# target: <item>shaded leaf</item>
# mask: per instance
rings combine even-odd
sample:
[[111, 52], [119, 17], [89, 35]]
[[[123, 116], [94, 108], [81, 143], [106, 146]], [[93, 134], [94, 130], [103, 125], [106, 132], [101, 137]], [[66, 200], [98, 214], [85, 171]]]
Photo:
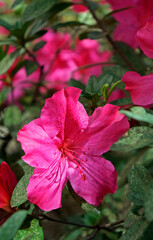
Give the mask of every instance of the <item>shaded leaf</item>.
[[16, 234], [18, 229], [20, 228], [25, 219], [27, 215], [27, 212], [25, 210], [21, 210], [15, 213], [4, 223], [0, 229], [0, 239], [3, 240], [12, 240]]
[[23, 50], [21, 49], [17, 49], [17, 50], [9, 54], [8, 53], [5, 57], [4, 56], [0, 62], [0, 75], [1, 75], [7, 72], [7, 71], [12, 65], [18, 56], [19, 57], [23, 52]]
[[26, 8], [23, 15], [23, 21], [25, 22], [36, 18], [40, 16], [49, 10], [57, 1], [58, 0], [35, 0], [31, 2], [30, 2]]
[[149, 187], [146, 192], [145, 197], [144, 210], [145, 208], [145, 215], [146, 219], [150, 222], [153, 221], [153, 181], [152, 181]]
[[14, 105], [12, 105], [8, 106], [6, 109], [5, 107], [4, 118], [4, 124], [6, 127], [10, 127], [20, 125], [21, 123], [21, 112], [18, 107]]

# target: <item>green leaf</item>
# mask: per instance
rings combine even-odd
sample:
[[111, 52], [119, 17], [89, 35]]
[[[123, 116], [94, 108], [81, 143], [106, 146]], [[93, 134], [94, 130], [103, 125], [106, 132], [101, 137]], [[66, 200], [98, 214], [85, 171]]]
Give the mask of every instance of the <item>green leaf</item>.
[[123, 235], [120, 239], [121, 240], [140, 240], [140, 239], [143, 235], [148, 226], [148, 222], [143, 219], [139, 219], [141, 220], [136, 221]]
[[3, 240], [12, 240], [16, 234], [18, 229], [20, 228], [26, 217], [27, 216], [27, 212], [25, 210], [21, 210], [17, 212], [12, 215], [2, 226], [1, 228], [0, 226], [0, 239]]
[[145, 216], [148, 221], [151, 222], [153, 221], [153, 181], [152, 181], [149, 187], [146, 192], [145, 197], [144, 210], [145, 208], [144, 212], [145, 210]]
[[139, 206], [143, 206], [144, 204], [145, 193], [148, 188], [149, 185], [151, 181], [151, 177], [149, 173], [145, 167], [140, 165], [133, 165], [129, 173], [129, 178], [128, 176], [129, 181], [130, 191], [131, 191], [129, 195], [128, 195], [131, 201], [135, 203], [135, 204]]
[[82, 209], [89, 213], [92, 213], [97, 215], [101, 215], [101, 206], [99, 207], [97, 207], [86, 202], [85, 202], [81, 204]]
[[153, 129], [145, 126], [141, 126], [139, 127], [134, 127], [129, 130], [128, 133], [129, 136], [128, 137], [124, 137], [119, 140], [119, 141], [112, 145], [111, 150], [116, 151], [122, 151], [120, 152], [131, 151], [137, 149], [142, 148], [149, 145], [153, 143]]
[[83, 90], [84, 92], [85, 90], [85, 85], [79, 81], [77, 80], [71, 79], [68, 83], [69, 86], [72, 86]]
[[35, 219], [31, 221], [30, 228], [29, 228], [22, 230], [18, 230], [18, 231], [16, 235], [13, 240], [23, 240], [27, 239], [32, 240], [43, 240], [44, 238], [43, 231], [41, 226], [39, 226], [39, 221], [36, 219]]
[[33, 173], [33, 171], [34, 169], [30, 167], [28, 171], [25, 174], [20, 180], [16, 186], [13, 192], [11, 200], [11, 206], [13, 207], [17, 207], [24, 203], [26, 200], [27, 202], [27, 194], [26, 189], [29, 183], [29, 180]]
[[17, 49], [17, 50], [9, 54], [8, 53], [5, 57], [4, 56], [0, 62], [0, 75], [1, 75], [7, 72], [7, 71], [12, 65], [18, 56], [19, 57], [23, 52], [23, 50], [21, 49]]
[[7, 127], [17, 126], [17, 125], [21, 124], [21, 113], [18, 107], [14, 105], [12, 105], [8, 106], [6, 109], [5, 107], [4, 118], [4, 125]]
[[55, 15], [69, 7], [73, 5], [73, 3], [67, 2], [62, 2], [60, 3], [55, 4], [55, 5], [47, 12], [45, 17], [47, 17], [49, 19], [53, 18]]
[[90, 94], [91, 95], [93, 95], [97, 94], [102, 95], [101, 90], [102, 86], [105, 84], [112, 82], [113, 78], [113, 76], [108, 74], [102, 76], [98, 78], [97, 78], [94, 76], [92, 76], [90, 77], [86, 86], [86, 92]]
[[131, 227], [135, 222], [141, 219], [141, 217], [137, 215], [134, 214], [132, 210], [131, 209], [128, 213], [124, 222], [124, 227], [127, 228]]
[[8, 93], [8, 89], [9, 88], [5, 87], [0, 91], [0, 105], [4, 103], [4, 102], [7, 98]]
[[111, 74], [113, 77], [113, 84], [117, 82], [122, 79], [123, 75], [127, 72], [127, 69], [118, 65], [113, 65], [115, 66], [108, 66], [102, 67], [103, 72], [102, 76], [106, 74], [110, 74], [109, 75]]
[[135, 192], [130, 192], [128, 195], [128, 199], [129, 197], [130, 201], [134, 203], [138, 206], [143, 206], [144, 204], [144, 195], [140, 194], [142, 193]]
[[56, 29], [60, 28], [69, 27], [82, 26], [87, 24], [75, 21], [70, 21], [63, 23], [59, 23], [53, 26], [52, 29], [56, 30]]
[[33, 50], [34, 52], [39, 50], [41, 48], [46, 44], [46, 41], [39, 41], [41, 42], [36, 43], [33, 48]]
[[130, 111], [124, 110], [119, 111], [124, 114], [128, 117], [135, 119], [139, 121], [147, 122], [148, 123], [153, 124], [153, 115], [149, 113], [146, 112], [145, 108], [141, 107], [134, 107], [130, 108]]
[[132, 102], [131, 98], [120, 98], [122, 99], [118, 99], [110, 102], [111, 104], [119, 106], [129, 105], [133, 103]]
[[25, 63], [25, 67], [27, 76], [31, 75], [38, 67], [38, 64], [36, 62], [28, 60], [26, 60]]
[[42, 15], [50, 9], [57, 1], [58, 0], [35, 0], [31, 2], [30, 2], [26, 8], [23, 15], [23, 20], [24, 22], [37, 18]]
[[[137, 71], [138, 72], [142, 74], [143, 76], [145, 72], [145, 68], [144, 63], [141, 59], [139, 55], [129, 46], [126, 44], [122, 42], [117, 42], [115, 43], [116, 45], [120, 50], [127, 58], [128, 60], [133, 66]], [[125, 68], [126, 67], [126, 63], [124, 62], [123, 61], [119, 54], [117, 53], [113, 56], [113, 60], [116, 62], [120, 62], [119, 63], [125, 64]]]
[[83, 230], [84, 229], [77, 229], [73, 231], [68, 235], [68, 236], [63, 239], [67, 240], [77, 240], [78, 238], [81, 234]]
[[146, 190], [147, 190], [149, 185], [151, 181], [151, 177], [149, 173], [145, 167], [140, 165], [133, 165], [129, 173], [129, 178], [128, 176], [129, 181], [129, 185], [132, 192], [136, 192], [144, 195]]
[[26, 0], [15, 0], [11, 6], [10, 9], [12, 9], [16, 7], [18, 5], [24, 1]]
[[10, 31], [13, 27], [12, 25], [11, 25], [7, 22], [2, 19], [0, 19], [0, 25], [4, 27], [5, 28]]
[[89, 38], [94, 40], [95, 39], [100, 39], [105, 37], [105, 34], [101, 31], [91, 31], [93, 32], [89, 32], [88, 37]]

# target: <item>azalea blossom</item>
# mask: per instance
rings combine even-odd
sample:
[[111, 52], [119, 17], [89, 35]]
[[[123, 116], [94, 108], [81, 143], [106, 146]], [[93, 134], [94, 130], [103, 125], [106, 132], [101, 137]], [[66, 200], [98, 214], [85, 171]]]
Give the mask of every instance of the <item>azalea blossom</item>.
[[46, 86], [49, 88], [54, 88], [57, 90], [59, 90], [66, 86], [72, 77], [86, 84], [90, 76], [93, 75], [99, 76], [101, 73], [102, 64], [94, 66], [90, 66], [81, 70], [80, 67], [87, 65], [90, 65], [98, 63], [107, 62], [109, 61], [112, 54], [110, 51], [100, 51], [100, 44], [95, 40], [86, 39], [82, 40], [77, 40], [75, 48], [71, 48], [71, 37], [69, 34], [61, 33], [56, 33], [50, 30], [40, 39], [46, 42], [45, 46], [40, 49], [36, 54], [36, 57], [39, 64], [44, 66], [44, 72], [48, 72], [45, 77]]
[[148, 20], [142, 28], [138, 30], [136, 35], [137, 39], [137, 40], [139, 43], [140, 47], [144, 53], [146, 55], [150, 58], [153, 58], [153, 40], [152, 42], [153, 36], [153, 18], [149, 20]]
[[46, 43], [36, 54], [37, 61], [38, 61], [40, 65], [44, 66], [45, 78], [46, 86], [49, 88], [54, 88], [58, 90], [62, 89], [63, 87], [67, 86], [67, 82], [70, 80], [72, 73], [73, 70], [77, 68], [77, 66], [74, 60], [75, 57], [76, 59], [76, 55], [74, 52], [71, 48], [71, 37], [69, 34], [65, 33], [56, 33], [50, 30], [48, 30], [48, 31], [42, 38], [41, 36], [41, 41], [46, 41]]
[[[124, 42], [131, 46], [132, 48], [136, 48], [140, 45], [136, 38], [137, 31], [141, 29], [146, 23], [149, 19], [151, 17], [153, 17], [153, 4], [152, 0], [123, 0], [125, 1], [119, 0], [109, 0], [107, 1], [111, 4], [112, 10], [115, 10], [129, 7], [130, 8], [113, 14], [114, 17], [118, 22], [119, 23], [114, 32], [114, 38], [115, 40]], [[146, 37], [148, 36], [143, 36]]]
[[152, 104], [153, 104], [153, 74], [146, 76], [141, 76], [137, 73], [132, 71], [129, 71], [123, 75], [122, 80], [125, 84], [126, 87], [124, 88], [130, 93], [132, 100], [133, 103], [137, 105], [146, 106]]
[[17, 210], [15, 208], [11, 208], [10, 203], [13, 191], [17, 183], [17, 180], [15, 175], [9, 166], [6, 162], [2, 162], [0, 165], [0, 225], [13, 213]]
[[[91, 75], [95, 75], [97, 77], [102, 73], [102, 63], [106, 62], [109, 62], [112, 54], [111, 52], [106, 50], [104, 51], [100, 51], [100, 45], [97, 40], [85, 39], [83, 40], [77, 40], [76, 43], [75, 54], [74, 59], [76, 63], [78, 70], [77, 69], [74, 71], [72, 76], [76, 79], [81, 81], [85, 84], [87, 84], [88, 80]], [[101, 64], [97, 65], [93, 65], [97, 63], [101, 63]], [[84, 68], [80, 68], [84, 66], [87, 66]]]
[[73, 87], [69, 87], [56, 93], [50, 98], [46, 100], [46, 103], [41, 112], [40, 118], [34, 120], [20, 130], [17, 137], [18, 141], [20, 141], [25, 154], [22, 159], [31, 166], [36, 168], [29, 182], [27, 189], [27, 196], [29, 201], [37, 205], [43, 210], [48, 211], [61, 207], [61, 202], [62, 190], [68, 180], [75, 192], [89, 203], [98, 206], [102, 201], [104, 196], [108, 193], [115, 193], [117, 188], [117, 174], [112, 163], [100, 156], [109, 150], [111, 145], [118, 140], [120, 136], [128, 130], [129, 126], [128, 120], [123, 114], [119, 113], [119, 107], [108, 104], [103, 107], [98, 107], [91, 116], [88, 116], [82, 104], [78, 100], [81, 90]]

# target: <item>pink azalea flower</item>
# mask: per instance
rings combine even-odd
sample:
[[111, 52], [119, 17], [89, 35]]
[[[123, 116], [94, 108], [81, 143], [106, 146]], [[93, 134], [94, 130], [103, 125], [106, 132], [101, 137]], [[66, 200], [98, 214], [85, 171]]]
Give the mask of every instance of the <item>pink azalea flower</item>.
[[50, 30], [40, 39], [46, 42], [45, 46], [38, 51], [37, 52], [37, 60], [39, 64], [44, 66], [44, 71], [47, 72], [45, 79], [47, 87], [50, 88], [61, 89], [66, 86], [68, 81], [70, 80], [72, 71], [77, 68], [77, 66], [74, 60], [76, 54], [70, 49], [71, 41], [71, 37], [69, 34], [65, 33], [56, 33]]
[[137, 40], [139, 43], [140, 47], [144, 53], [146, 55], [151, 58], [153, 58], [153, 40], [152, 42], [153, 38], [153, 20], [151, 19], [152, 20], [148, 20], [144, 26], [140, 29], [137, 32], [137, 36], [136, 34]]
[[[76, 56], [75, 60], [78, 68], [87, 65], [94, 64], [98, 63], [107, 62], [110, 60], [112, 53], [108, 51], [105, 51], [101, 52], [100, 49], [100, 44], [95, 40], [86, 39], [82, 40], [78, 40], [76, 43], [76, 48], [75, 50]], [[94, 75], [98, 77], [102, 72], [102, 63], [101, 65], [93, 66], [91, 66], [87, 68], [82, 69], [78, 69], [78, 71], [74, 71], [73, 76], [76, 79], [82, 81], [85, 85], [91, 75]]]
[[146, 76], [140, 76], [138, 73], [130, 71], [123, 75], [122, 81], [124, 82], [126, 87], [124, 88], [130, 93], [132, 100], [133, 103], [137, 105], [146, 106], [153, 103], [153, 74]]
[[0, 165], [0, 225], [15, 211], [17, 211], [13, 208], [11, 208], [10, 203], [13, 191], [17, 183], [17, 180], [15, 175], [12, 171], [8, 164], [6, 162], [2, 162]]
[[104, 196], [108, 193], [115, 193], [117, 186], [116, 182], [117, 178], [117, 174], [112, 163], [99, 156], [109, 150], [111, 145], [118, 140], [120, 136], [128, 130], [129, 126], [127, 118], [118, 111], [118, 107], [108, 104], [106, 106], [97, 108], [91, 116], [88, 116], [82, 104], [78, 102], [81, 90], [71, 87], [69, 87], [54, 94], [51, 98], [47, 99], [46, 103], [41, 112], [41, 117], [24, 126], [19, 132], [17, 138], [22, 143], [22, 148], [25, 152], [24, 161], [35, 168], [34, 172], [29, 182], [27, 189], [28, 200], [37, 205], [43, 210], [48, 211], [61, 207], [61, 202], [62, 190], [68, 180], [75, 192], [89, 203], [98, 206], [102, 201]]
[[123, 8], [130, 7], [129, 9], [116, 13], [113, 15], [114, 17], [118, 22], [119, 23], [115, 30], [114, 35], [114, 39], [118, 41], [121, 41], [126, 43], [132, 47], [135, 48], [139, 46], [139, 44], [136, 40], [136, 34], [139, 29], [146, 23], [147, 19], [153, 16], [153, 7], [152, 0], [123, 0], [125, 1], [119, 0], [108, 0], [108, 1], [111, 5], [112, 9], [115, 10]]

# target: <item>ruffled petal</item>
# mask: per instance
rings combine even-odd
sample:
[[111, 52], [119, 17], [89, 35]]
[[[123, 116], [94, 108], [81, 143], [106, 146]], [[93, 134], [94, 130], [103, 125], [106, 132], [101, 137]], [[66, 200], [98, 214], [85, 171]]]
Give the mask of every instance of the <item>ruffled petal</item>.
[[17, 136], [17, 140], [21, 142], [22, 148], [25, 152], [25, 156], [21, 157], [27, 163], [33, 167], [42, 168], [48, 168], [54, 159], [60, 158], [61, 153], [58, 149], [54, 141], [47, 134], [43, 128], [42, 124], [41, 119], [36, 119], [31, 122], [27, 125], [24, 126], [19, 132]]
[[123, 75], [122, 81], [124, 82], [126, 87], [124, 88], [130, 93], [132, 100], [133, 103], [137, 105], [144, 106], [146, 106], [153, 103], [153, 74], [146, 76], [140, 76], [138, 73], [130, 71]]
[[79, 135], [81, 131], [87, 127], [88, 123], [88, 118], [89, 118], [82, 104], [78, 102], [79, 97], [81, 92], [82, 91], [78, 89], [73, 87], [68, 87], [70, 88], [65, 89], [65, 95], [67, 103], [67, 108], [65, 122], [64, 137], [65, 141], [66, 139], [70, 139], [75, 140]]
[[58, 136], [61, 140], [67, 139], [73, 139], [81, 130], [82, 129], [86, 128], [88, 123], [88, 116], [84, 108], [78, 101], [79, 95], [80, 97], [81, 90], [78, 89], [73, 87], [69, 87], [54, 94], [54, 96], [48, 99], [47, 100], [42, 110], [41, 115], [42, 122], [45, 130], [50, 137]]
[[60, 91], [55, 93], [51, 98], [47, 99], [45, 105], [42, 109], [41, 114], [41, 118], [43, 125], [44, 128], [46, 132], [50, 137], [54, 137], [59, 134], [62, 136], [60, 136], [62, 139], [64, 132], [64, 126], [66, 111], [66, 101], [64, 93], [64, 89]]
[[97, 206], [101, 204], [102, 201], [104, 196], [108, 193], [115, 193], [117, 189], [117, 173], [114, 168], [114, 167], [111, 162], [108, 161], [103, 158], [99, 157], [86, 156], [82, 156], [82, 161], [80, 165], [80, 169], [83, 175], [85, 180], [82, 179], [79, 169], [70, 167], [68, 168], [68, 172], [67, 177], [70, 182], [71, 185], [74, 190], [79, 196], [83, 198], [89, 203]]
[[48, 211], [62, 207], [61, 202], [62, 190], [67, 181], [66, 174], [67, 167], [67, 163], [65, 159], [63, 158], [59, 161], [53, 161], [51, 165], [48, 169], [39, 169], [35, 168], [33, 176], [30, 179], [29, 184], [27, 188], [27, 196], [30, 202], [37, 205], [40, 208], [45, 211]]
[[93, 114], [89, 117], [89, 122], [88, 127], [84, 132], [84, 137], [82, 137], [82, 144], [84, 139], [84, 145], [87, 150], [88, 148], [90, 152], [95, 155], [100, 155], [109, 150], [112, 144], [116, 142], [122, 134], [123, 135], [129, 128], [129, 123], [127, 119], [124, 115], [119, 112], [119, 107], [110, 104], [106, 104], [104, 107], [100, 107], [95, 110]]

